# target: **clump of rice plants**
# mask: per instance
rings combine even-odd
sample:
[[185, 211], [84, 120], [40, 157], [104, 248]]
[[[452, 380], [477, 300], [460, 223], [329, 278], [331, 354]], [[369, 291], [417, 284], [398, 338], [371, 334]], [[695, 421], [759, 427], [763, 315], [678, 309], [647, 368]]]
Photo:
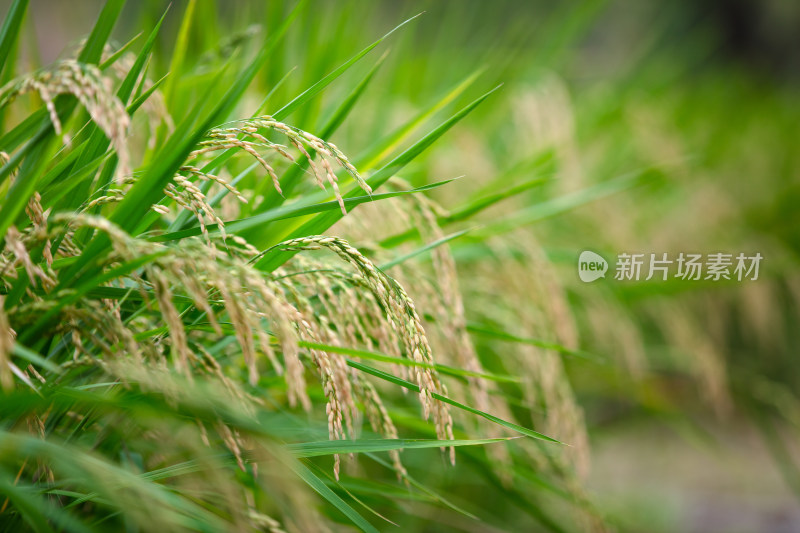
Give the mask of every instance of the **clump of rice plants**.
[[[7, 53], [1, 65], [12, 79], [0, 89], [2, 169], [0, 338], [2, 522], [11, 529], [58, 530], [222, 530], [317, 531], [341, 522], [374, 532], [374, 520], [392, 522], [339, 482], [369, 477], [364, 468], [384, 470], [393, 481], [369, 490], [380, 500], [399, 490], [469, 518], [476, 518], [414, 479], [400, 452], [404, 449], [441, 449], [451, 468], [459, 469], [457, 447], [491, 446], [484, 464], [503, 487], [512, 484], [510, 444], [546, 459], [564, 445], [515, 418], [495, 384], [518, 380], [484, 370], [468, 336], [455, 265], [425, 190], [399, 180], [381, 187], [487, 97], [471, 102], [381, 168], [365, 173], [329, 138], [351, 112], [375, 71], [363, 80], [316, 135], [290, 122], [382, 39], [321, 78], [271, 114], [249, 107], [244, 98], [282, 40], [282, 31], [269, 33], [256, 50], [240, 45], [234, 61], [203, 66], [206, 80], [192, 88], [182, 86], [178, 71], [154, 81], [151, 75], [163, 18], [139, 41], [116, 46], [107, 41], [123, 5], [111, 0], [73, 56], [31, 73], [19, 70]], [[390, 203], [413, 219], [429, 245], [382, 267], [364, 250], [336, 235], [334, 224], [361, 204], [385, 204]], [[0, 37], [7, 50], [19, 43], [26, 1], [13, 2]], [[178, 69], [191, 60], [184, 42], [196, 5], [189, 3], [171, 62]], [[412, 258], [431, 250], [435, 257], [434, 280], [414, 280]], [[449, 392], [445, 380], [464, 381], [469, 391], [463, 403]], [[429, 331], [439, 331], [455, 346], [433, 345]], [[427, 308], [418, 307], [407, 288], [442, 300], [421, 299]], [[380, 152], [390, 153], [401, 138], [388, 135]], [[287, 28], [305, 7], [301, 5], [284, 19]], [[536, 443], [523, 446], [510, 439], [521, 436]], [[321, 190], [307, 188], [306, 173]], [[417, 422], [408, 427], [408, 416], [416, 411]], [[191, 107], [169, 107], [176, 100]]]
[[[750, 71], [726, 70], [715, 59], [695, 70], [697, 51], [714, 41], [698, 30], [673, 38], [689, 6], [662, 12], [590, 0], [554, 6], [546, 2], [437, 2], [422, 8], [411, 2], [236, 2], [140, 3], [108, 0], [86, 19], [87, 7], [50, 36], [46, 3], [10, 0], [0, 32], [0, 531], [517, 531], [702, 530], [677, 514], [653, 525], [627, 500], [614, 501], [624, 480], [648, 482], [659, 452], [639, 444], [667, 426], [702, 443], [724, 428], [726, 452], [760, 434], [790, 487], [799, 484], [790, 443], [798, 418], [792, 343], [800, 283], [792, 270], [798, 242], [791, 229], [793, 189], [787, 176], [800, 167], [788, 146], [798, 123], [790, 88], [763, 85]], [[769, 262], [757, 283], [617, 282], [609, 277], [585, 284], [575, 275], [574, 258], [585, 248], [605, 257], [638, 246], [641, 252], [703, 249], [760, 250]], [[690, 42], [691, 53], [660, 44]], [[750, 183], [741, 169], [764, 178]]]

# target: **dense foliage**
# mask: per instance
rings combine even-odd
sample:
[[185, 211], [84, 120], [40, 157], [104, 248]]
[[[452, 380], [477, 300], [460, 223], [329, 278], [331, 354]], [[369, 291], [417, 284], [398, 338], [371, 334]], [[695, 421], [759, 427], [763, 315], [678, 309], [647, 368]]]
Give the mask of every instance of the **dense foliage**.
[[[577, 45], [604, 40], [597, 33], [616, 12], [601, 2], [574, 3], [562, 9], [527, 6], [516, 20], [485, 5], [437, 6], [424, 15], [387, 4], [300, 2], [245, 3], [235, 14], [214, 3], [192, 0], [178, 6], [107, 1], [83, 40], [65, 45], [57, 60], [40, 66], [24, 38], [33, 23], [25, 0], [11, 2], [0, 35], [0, 243], [0, 522], [7, 531], [208, 531], [443, 530], [576, 531], [636, 527], [599, 504], [587, 488], [591, 434], [614, 421], [646, 415], [695, 431], [697, 418], [743, 416], [756, 422], [791, 485], [799, 483], [785, 434], [800, 421], [791, 349], [800, 298], [797, 258], [797, 232], [780, 224], [795, 211], [777, 190], [797, 195], [798, 156], [786, 148], [800, 122], [782, 84], [760, 86], [749, 72], [721, 66], [712, 74], [698, 73], [700, 54], [683, 55], [662, 45], [683, 12], [660, 13], [650, 39], [620, 64]], [[710, 248], [761, 252], [768, 258], [758, 283], [579, 283], [574, 270], [580, 250], [664, 252]], [[770, 181], [724, 179], [749, 172]], [[746, 151], [770, 138], [771, 152]], [[696, 45], [704, 34], [685, 34]]]

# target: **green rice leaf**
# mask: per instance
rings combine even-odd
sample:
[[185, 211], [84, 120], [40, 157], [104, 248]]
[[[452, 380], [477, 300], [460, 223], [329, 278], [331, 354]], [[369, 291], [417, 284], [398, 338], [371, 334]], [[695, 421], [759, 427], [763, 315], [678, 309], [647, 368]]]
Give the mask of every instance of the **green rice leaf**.
[[313, 85], [277, 111], [272, 115], [276, 120], [282, 121], [289, 117], [294, 111], [314, 97], [382, 42], [393, 33], [403, 26], [421, 15], [417, 15], [406, 20], [394, 28], [383, 36], [362, 50], [343, 64]]
[[301, 463], [296, 462], [290, 465], [290, 466], [299, 477], [310, 487], [341, 512], [355, 525], [366, 533], [378, 533], [378, 531], [356, 511], [335, 493], [307, 467]]
[[[431, 396], [436, 399], [460, 409], [482, 417], [492, 422], [530, 437], [541, 440], [560, 444], [564, 444], [557, 440], [535, 431], [517, 424], [503, 420], [497, 417], [451, 399], [434, 392], [430, 392]], [[351, 367], [412, 391], [420, 392], [419, 386], [415, 384], [369, 366], [351, 360], [347, 360], [347, 364]]]
[[299, 341], [299, 346], [352, 356], [363, 359], [383, 362], [403, 366], [434, 369], [442, 373], [454, 376], [463, 377], [476, 377], [492, 381], [513, 383], [520, 382], [519, 378], [491, 373], [472, 371], [447, 365], [422, 363], [407, 359], [360, 349], [305, 341]]
[[287, 445], [287, 449], [297, 457], [312, 457], [337, 454], [376, 452], [410, 449], [416, 449], [469, 446], [479, 446], [507, 441], [513, 438], [505, 438], [476, 439], [466, 440], [425, 440], [403, 439], [360, 440], [350, 441], [332, 441], [328, 440], [324, 441], [308, 442], [292, 444]]
[[104, 47], [120, 14], [125, 2], [124, 0], [108, 0], [105, 5], [86, 43], [78, 57], [78, 61], [82, 63], [93, 64], [99, 63]]
[[14, 0], [7, 13], [0, 31], [0, 74], [2, 74], [13, 47], [16, 42], [29, 1], [27, 0]]

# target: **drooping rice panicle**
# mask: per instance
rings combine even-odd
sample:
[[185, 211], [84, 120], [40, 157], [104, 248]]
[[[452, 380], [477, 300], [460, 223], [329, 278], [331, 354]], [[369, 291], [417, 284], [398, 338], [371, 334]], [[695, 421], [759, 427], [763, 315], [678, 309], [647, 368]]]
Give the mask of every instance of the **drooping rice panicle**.
[[55, 97], [61, 94], [70, 94], [76, 97], [97, 125], [106, 135], [113, 145], [118, 159], [116, 173], [117, 177], [130, 175], [130, 158], [126, 139], [130, 122], [130, 118], [124, 106], [112, 92], [109, 81], [96, 66], [83, 64], [73, 60], [64, 60], [56, 63], [50, 68], [10, 82], [0, 89], [0, 108], [5, 107], [20, 95], [31, 92], [37, 92], [45, 104], [55, 132], [60, 135], [62, 131], [62, 125], [55, 106]]
[[[291, 162], [295, 162], [295, 158], [291, 156], [285, 147], [270, 141], [265, 134], [270, 131], [277, 132], [287, 137], [290, 143], [298, 150], [308, 163], [318, 185], [323, 189], [325, 182], [330, 184], [343, 214], [347, 213], [338, 185], [338, 180], [328, 159], [333, 160], [352, 177], [368, 195], [373, 191], [350, 161], [336, 146], [300, 129], [275, 120], [270, 116], [266, 115], [250, 119], [237, 121], [237, 127], [211, 129], [207, 134], [208, 139], [199, 143], [199, 148], [190, 153], [188, 159], [192, 160], [211, 152], [230, 149], [240, 149], [254, 157], [270, 177], [277, 192], [282, 194], [279, 178], [275, 170], [258, 151], [259, 148], [272, 151]], [[314, 156], [306, 149], [306, 145], [319, 156], [319, 165], [315, 162]]]
[[[413, 303], [402, 288], [393, 280], [380, 271], [356, 249], [340, 238], [321, 236], [312, 236], [285, 241], [279, 245], [282, 249], [295, 250], [310, 250], [323, 248], [333, 251], [343, 260], [355, 267], [368, 287], [388, 312], [389, 317], [404, 343], [407, 357], [417, 362], [433, 365], [433, 359], [425, 332]], [[439, 378], [437, 373], [429, 367], [415, 367], [415, 380], [420, 389], [419, 395], [425, 419], [432, 415], [438, 436], [442, 440], [453, 438], [452, 429], [452, 420], [447, 405], [431, 397], [430, 392], [447, 395], [446, 388]], [[451, 461], [454, 461], [454, 452], [451, 447]]]
[[13, 385], [13, 376], [11, 368], [11, 355], [13, 350], [14, 340], [14, 333], [11, 327], [4, 309], [5, 300], [4, 296], [0, 295], [0, 387], [5, 390], [10, 390]]

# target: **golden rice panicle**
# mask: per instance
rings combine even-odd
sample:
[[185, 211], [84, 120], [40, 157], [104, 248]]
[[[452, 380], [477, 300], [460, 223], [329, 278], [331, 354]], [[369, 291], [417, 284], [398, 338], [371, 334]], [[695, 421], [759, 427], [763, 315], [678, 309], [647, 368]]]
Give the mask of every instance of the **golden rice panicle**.
[[[372, 189], [345, 155], [332, 143], [325, 141], [310, 133], [276, 120], [268, 115], [255, 118], [237, 121], [237, 125], [233, 127], [212, 129], [207, 133], [208, 140], [199, 142], [199, 148], [189, 155], [189, 160], [210, 152], [233, 148], [240, 149], [252, 155], [267, 172], [270, 177], [277, 192], [282, 194], [279, 178], [273, 168], [260, 153], [258, 149], [265, 149], [277, 153], [288, 161], [295, 162], [285, 146], [270, 141], [265, 134], [271, 131], [279, 133], [286, 137], [290, 144], [296, 148], [307, 162], [319, 186], [324, 189], [326, 182], [330, 184], [342, 212], [346, 214], [344, 200], [339, 190], [338, 179], [329, 160], [333, 161], [353, 178], [366, 193], [371, 195]], [[317, 165], [315, 155], [319, 156]]]
[[[455, 362], [461, 367], [472, 372], [483, 373], [484, 370], [466, 328], [466, 316], [455, 262], [448, 245], [444, 244], [433, 249], [432, 253], [434, 270], [441, 300], [441, 305], [437, 306], [441, 311], [438, 317], [441, 321], [445, 337], [452, 348], [450, 352], [455, 354]], [[424, 241], [430, 242], [442, 239], [446, 236], [438, 225], [436, 209], [442, 209], [424, 196], [411, 195], [410, 200], [414, 207], [414, 215]], [[470, 377], [468, 380], [470, 392], [478, 409], [486, 411], [490, 408], [488, 382], [482, 378]]]
[[[197, 218], [201, 232], [209, 248], [215, 249], [214, 241], [207, 226], [214, 224], [226, 246], [228, 237], [223, 220], [209, 202], [207, 195], [190, 179], [191, 175], [203, 181], [210, 181], [219, 185], [228, 191], [237, 200], [242, 203], [249, 203], [243, 194], [227, 180], [220, 176], [205, 172], [198, 168], [190, 165], [179, 167], [179, 171], [188, 174], [190, 178], [179, 173], [173, 177], [173, 183], [168, 184], [164, 189], [164, 194], [181, 208], [189, 211]], [[259, 252], [241, 238], [236, 238], [233, 243], [243, 248], [253, 256]], [[150, 207], [160, 214], [169, 214], [170, 210], [166, 205], [156, 204]]]
[[[375, 301], [369, 288], [360, 277], [334, 267], [328, 263], [318, 262], [298, 254], [278, 274], [279, 279], [291, 287], [292, 294], [303, 303], [299, 306], [308, 320], [314, 323], [325, 343], [349, 346], [363, 346], [374, 350], [376, 339], [382, 353], [402, 356], [402, 349], [391, 322], [387, 320], [385, 312]], [[364, 391], [359, 386], [359, 375], [343, 366], [343, 370], [350, 373], [353, 391], [361, 399], [373, 428], [393, 428], [386, 412], [381, 415], [386, 419], [379, 422], [380, 408], [376, 403], [380, 400], [373, 394], [364, 397]], [[404, 379], [413, 379], [408, 373], [410, 367], [397, 365]], [[312, 297], [320, 304], [315, 307], [309, 302]], [[343, 360], [339, 354], [329, 354], [335, 358]]]
[[5, 297], [0, 294], [0, 387], [7, 391], [13, 387], [12, 365], [11, 356], [15, 340], [13, 330], [12, 330], [6, 313], [4, 309]]
[[[25, 211], [32, 223], [32, 232], [40, 238], [46, 234], [47, 228], [47, 216], [41, 204], [41, 196], [39, 192], [35, 192], [26, 205]], [[43, 256], [46, 262], [47, 267], [51, 269], [53, 260], [52, 251], [52, 244], [50, 240], [45, 237], [45, 245], [43, 251]]]
[[266, 115], [252, 121], [254, 125], [261, 127], [269, 128], [283, 132], [289, 138], [300, 142], [304, 142], [317, 152], [335, 160], [343, 169], [347, 171], [367, 194], [371, 194], [372, 190], [354, 166], [345, 155], [333, 143], [325, 141], [312, 134], [297, 128], [275, 120], [272, 116]]
[[[327, 344], [353, 346], [366, 345], [369, 349], [373, 346], [371, 337], [363, 322], [364, 315], [370, 312], [363, 304], [362, 297], [371, 294], [360, 284], [352, 283], [352, 275], [337, 269], [332, 269], [326, 264], [315, 262], [298, 255], [291, 263], [300, 270], [289, 273], [284, 269], [279, 272], [284, 284], [291, 280], [292, 292], [301, 302], [300, 306], [308, 320], [313, 321], [320, 337]], [[357, 374], [346, 368], [346, 363], [340, 354], [328, 354], [340, 363], [344, 372], [351, 374], [351, 381], [357, 379]], [[382, 314], [380, 318], [384, 331], [392, 329]], [[310, 302], [310, 296], [314, 296], [320, 307], [315, 308]], [[387, 353], [395, 353], [398, 345], [394, 345]], [[352, 387], [358, 393], [355, 380]]]
[[[356, 249], [340, 238], [321, 236], [311, 236], [286, 241], [278, 245], [283, 249], [299, 250], [328, 249], [355, 268], [368, 288], [383, 306], [393, 326], [398, 332], [405, 348], [406, 356], [417, 362], [432, 365], [433, 359], [426, 335], [413, 303], [399, 284], [378, 269]], [[418, 367], [414, 367], [415, 379], [420, 389], [420, 398], [425, 419], [433, 415], [434, 423], [438, 437], [443, 440], [452, 438], [452, 420], [447, 405], [438, 400], [433, 399], [430, 392], [446, 395], [446, 389], [440, 380], [437, 372], [429, 367]], [[455, 458], [451, 449], [451, 459]]]
[[[298, 398], [307, 410], [310, 404], [306, 394], [302, 366], [298, 358], [296, 321], [299, 315], [296, 309], [284, 299], [280, 287], [241, 260], [218, 251], [215, 256], [210, 256], [202, 266], [208, 274], [209, 282], [222, 297], [246, 363], [250, 382], [254, 384], [258, 379], [256, 346], [267, 357], [277, 374], [285, 374], [290, 405], [294, 406]], [[278, 360], [270, 341], [273, 335], [277, 338], [284, 356], [285, 369]], [[263, 323], [264, 319], [269, 323], [267, 328]]]
[[[434, 321], [426, 330], [438, 361], [468, 369], [480, 373], [485, 372], [477, 357], [477, 353], [466, 331], [465, 321], [462, 330], [458, 325], [458, 319], [453, 309], [445, 306], [444, 301], [445, 290], [442, 286], [442, 281], [437, 274], [433, 280], [420, 272], [420, 265], [401, 265], [400, 272], [403, 280], [413, 280], [403, 284], [414, 287], [414, 300], [433, 317]], [[456, 382], [458, 396], [472, 396], [472, 405], [481, 410], [492, 413], [504, 419], [514, 419], [513, 414], [494, 382], [482, 378], [472, 377], [467, 380], [465, 385]], [[511, 470], [511, 457], [507, 446], [498, 445], [488, 448], [487, 452], [493, 459], [497, 474], [505, 485], [512, 483]], [[485, 419], [471, 416], [462, 412], [458, 412], [453, 415], [461, 415], [461, 423], [475, 426], [481, 433], [491, 438], [503, 437], [507, 434], [501, 427]], [[474, 363], [467, 362], [474, 357]]]
[[[308, 407], [301, 365], [297, 357], [296, 332], [292, 320], [296, 318], [296, 310], [287, 302], [281, 298], [280, 289], [240, 259], [197, 243], [186, 247], [186, 255], [174, 254], [167, 256], [159, 263], [181, 287], [185, 288], [198, 308], [204, 311], [215, 330], [219, 327], [213, 311], [207, 302], [210, 291], [220, 296], [242, 353], [248, 373], [248, 381], [254, 385], [259, 377], [257, 363], [259, 351], [267, 357], [278, 374], [285, 372], [270, 343], [271, 333], [279, 340], [288, 372], [286, 377], [291, 402], [299, 396], [304, 406]], [[269, 331], [262, 325], [265, 320], [269, 323]]]
[[[554, 289], [547, 287], [547, 283], [556, 283], [555, 279], [539, 275], [542, 270], [549, 267], [543, 254], [523, 245], [532, 236], [514, 239], [498, 238], [487, 241], [492, 260], [481, 265], [475, 275], [464, 281], [469, 284], [467, 291], [480, 303], [473, 307], [481, 322], [513, 324], [508, 331], [519, 336], [566, 344], [575, 341], [567, 336], [553, 338], [557, 329], [552, 322], [559, 320], [571, 320], [571, 316], [559, 314], [558, 309], [548, 305], [546, 299], [553, 297]], [[543, 455], [541, 448], [526, 446], [522, 448], [538, 466], [545, 470], [556, 470], [558, 477], [585, 476], [589, 468], [588, 440], [582, 411], [574, 396], [559, 353], [528, 344], [514, 344], [507, 347], [517, 353], [505, 359], [510, 366], [509, 371], [522, 377], [522, 390], [524, 401], [530, 408], [534, 427], [541, 427], [543, 432], [569, 444], [554, 454]], [[505, 305], [509, 298], [497, 298], [505, 293], [517, 303], [512, 309]], [[512, 295], [527, 294], [522, 301]]]
[[[563, 291], [554, 275], [550, 274], [552, 267], [532, 236], [528, 235], [525, 239], [517, 238], [512, 244], [508, 241], [498, 241], [492, 243], [506, 286], [506, 291], [528, 294], [530, 305], [518, 314], [518, 322], [525, 336], [558, 342], [574, 349], [578, 346], [572, 319], [565, 305], [558, 305], [551, 300], [564, 298]], [[571, 444], [556, 461], [568, 461], [579, 477], [584, 479], [588, 474], [590, 466], [587, 432], [582, 410], [575, 397], [568, 379], [560, 354], [552, 350], [521, 344], [522, 375], [530, 377], [524, 387], [529, 405], [545, 405], [545, 411], [542, 422], [545, 433]]]
[[284, 157], [291, 158], [282, 148], [272, 144], [261, 144], [250, 141], [239, 139], [236, 130], [232, 131], [220, 129], [213, 129], [208, 132], [207, 136], [209, 139], [198, 143], [199, 148], [191, 152], [187, 159], [190, 160], [195, 159], [207, 153], [223, 150], [234, 149], [239, 149], [246, 152], [255, 158], [262, 168], [264, 168], [272, 179], [273, 185], [279, 193], [282, 193], [278, 177], [274, 169], [258, 151], [257, 148], [262, 147], [266, 147], [272, 149]]
[[591, 294], [584, 298], [583, 312], [587, 318], [594, 343], [598, 348], [621, 359], [620, 363], [635, 380], [642, 380], [649, 372], [644, 341], [631, 313], [626, 311], [617, 300], [606, 295]]
[[55, 96], [62, 94], [73, 94], [88, 112], [92, 119], [111, 141], [118, 158], [116, 173], [118, 178], [130, 174], [130, 159], [127, 145], [125, 141], [130, 123], [130, 118], [124, 106], [112, 91], [111, 83], [96, 66], [83, 64], [73, 60], [64, 60], [56, 63], [49, 68], [10, 82], [0, 89], [0, 108], [10, 104], [17, 96], [31, 92], [37, 92], [44, 103], [55, 131], [59, 136], [62, 132], [62, 125], [55, 106]]
[[[367, 322], [375, 313], [382, 331], [374, 337], [385, 337], [393, 331], [385, 319], [385, 315], [379, 307], [367, 305], [369, 300], [374, 301], [369, 290], [350, 273], [335, 267], [327, 262], [318, 262], [297, 254], [290, 262], [290, 269], [282, 269], [282, 277], [291, 277], [298, 290], [304, 291], [306, 298], [315, 297], [321, 306], [315, 317], [319, 323], [324, 318], [328, 327], [324, 328], [338, 341], [350, 346], [364, 346], [368, 349], [376, 349], [372, 334], [367, 330]], [[398, 348], [396, 343], [382, 352], [390, 354], [397, 352]]]
[[215, 182], [223, 187], [242, 203], [248, 203], [247, 198], [234, 186], [225, 179], [219, 176], [209, 173], [204, 172], [199, 168], [191, 166], [183, 166], [178, 170], [187, 172], [203, 180], [207, 180]]
[[208, 224], [216, 224], [222, 235], [225, 236], [224, 229], [224, 223], [216, 214], [214, 210], [208, 203], [205, 194], [192, 182], [184, 176], [177, 174], [173, 178], [174, 183], [168, 184], [164, 191], [165, 195], [174, 200], [177, 204], [193, 213], [196, 217], [201, 228], [201, 232], [210, 248], [214, 249], [214, 245], [207, 228]]
[[[387, 310], [374, 294], [368, 282], [359, 274], [354, 274], [327, 268], [327, 272], [321, 270], [317, 276], [328, 278], [334, 285], [332, 290], [336, 290], [335, 297], [332, 307], [336, 309], [334, 316], [341, 331], [355, 326], [356, 334], [355, 345], [360, 343], [370, 350], [376, 349], [385, 354], [402, 357], [404, 350], [404, 344], [392, 318], [387, 316]], [[402, 365], [393, 365], [395, 374], [407, 380], [412, 379], [412, 368]]]
[[732, 411], [732, 401], [727, 381], [727, 375], [724, 358], [703, 326], [688, 317], [693, 316], [686, 306], [666, 300], [654, 303], [648, 310], [653, 314], [666, 339], [673, 345], [679, 348], [678, 353], [692, 354], [682, 362], [692, 371], [699, 383], [703, 397], [713, 408], [718, 416], [723, 417]]
[[148, 273], [148, 277], [152, 279], [156, 297], [160, 306], [160, 311], [169, 329], [173, 360], [177, 370], [189, 376], [189, 367], [190, 351], [188, 344], [187, 336], [180, 316], [172, 300], [172, 293], [167, 280], [157, 269], [149, 269]]
[[[340, 440], [345, 438], [345, 426], [352, 438], [355, 436], [353, 421], [357, 414], [357, 408], [354, 401], [351, 381], [345, 359], [339, 354], [316, 349], [309, 349], [309, 355], [318, 372], [327, 401], [326, 412], [330, 440]], [[317, 314], [305, 295], [298, 291], [288, 278], [284, 278], [280, 281], [295, 301], [297, 315], [294, 321], [298, 326], [300, 338], [306, 341], [317, 343], [335, 342], [335, 334], [324, 320]], [[340, 466], [339, 455], [334, 455], [334, 474], [338, 480]]]

